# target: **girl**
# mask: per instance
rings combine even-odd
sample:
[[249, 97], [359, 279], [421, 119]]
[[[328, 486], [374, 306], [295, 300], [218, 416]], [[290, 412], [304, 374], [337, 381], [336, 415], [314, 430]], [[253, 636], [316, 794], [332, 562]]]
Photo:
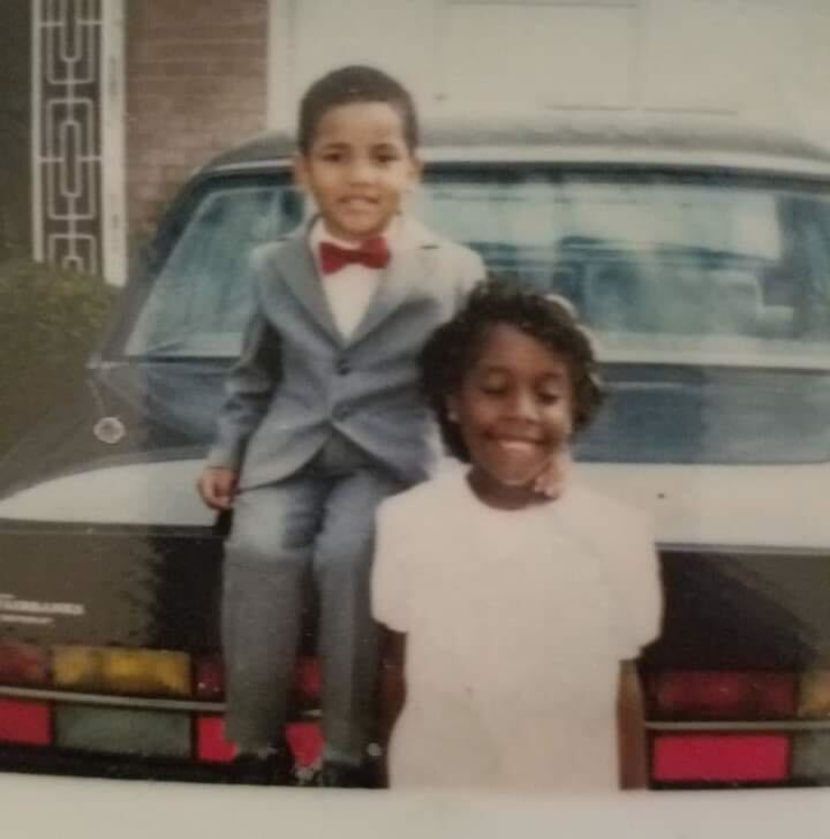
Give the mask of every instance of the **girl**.
[[[645, 764], [639, 687], [632, 660], [658, 633], [661, 605], [658, 565], [647, 525], [639, 513], [579, 485], [570, 473], [570, 438], [592, 420], [602, 396], [590, 342], [565, 305], [491, 281], [476, 289], [462, 313], [434, 333], [421, 355], [421, 381], [450, 451], [469, 465], [465, 472], [453, 470], [381, 504], [373, 580], [373, 607], [376, 618], [390, 630], [390, 648], [405, 664], [406, 703], [394, 729], [389, 754], [390, 783], [393, 787], [438, 785], [508, 789], [533, 788], [606, 789], [643, 784]], [[386, 691], [403, 704], [403, 689]], [[620, 778], [615, 732], [620, 733]]]

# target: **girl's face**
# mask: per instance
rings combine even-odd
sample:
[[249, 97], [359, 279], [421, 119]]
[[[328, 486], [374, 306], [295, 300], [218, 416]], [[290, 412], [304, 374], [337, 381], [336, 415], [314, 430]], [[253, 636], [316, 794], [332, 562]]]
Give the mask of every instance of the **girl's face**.
[[521, 507], [539, 500], [534, 483], [567, 448], [573, 429], [573, 396], [569, 370], [562, 357], [535, 339], [509, 324], [496, 324], [486, 335], [477, 358], [465, 374], [458, 392], [448, 397], [447, 406], [451, 420], [457, 422], [471, 461], [470, 482], [481, 499], [492, 506], [506, 508]]

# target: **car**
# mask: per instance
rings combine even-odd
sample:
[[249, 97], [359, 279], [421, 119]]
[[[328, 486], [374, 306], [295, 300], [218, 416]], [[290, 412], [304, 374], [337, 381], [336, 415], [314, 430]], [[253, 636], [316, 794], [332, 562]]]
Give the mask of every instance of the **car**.
[[[575, 113], [438, 121], [424, 129], [424, 182], [412, 209], [434, 227], [479, 251], [491, 271], [540, 292], [568, 297], [595, 339], [609, 393], [607, 408], [577, 446], [585, 480], [654, 513], [665, 592], [664, 630], [639, 661], [646, 696], [650, 784], [653, 788], [830, 784], [830, 517], [825, 513], [830, 454], [830, 152], [821, 145], [768, 128], [756, 129], [727, 118]], [[130, 276], [100, 349], [89, 362], [84, 389], [22, 439], [0, 467], [0, 767], [37, 771], [232, 781], [231, 746], [222, 738], [222, 673], [218, 633], [221, 543], [227, 524], [204, 508], [194, 491], [222, 398], [222, 380], [238, 352], [251, 303], [250, 256], [260, 245], [289, 235], [311, 212], [290, 178], [292, 143], [288, 136], [266, 135], [216, 157], [184, 185]], [[320, 747], [312, 635], [299, 660], [292, 740], [302, 780], [312, 778]]]

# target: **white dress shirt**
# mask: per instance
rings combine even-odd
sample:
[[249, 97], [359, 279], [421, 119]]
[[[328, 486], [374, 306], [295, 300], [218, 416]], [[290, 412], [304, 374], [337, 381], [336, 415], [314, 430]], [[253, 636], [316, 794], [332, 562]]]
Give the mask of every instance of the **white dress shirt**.
[[[375, 269], [359, 264], [350, 264], [331, 274], [322, 274], [320, 259], [320, 244], [325, 241], [347, 250], [357, 249], [358, 245], [338, 238], [329, 233], [322, 218], [317, 218], [309, 234], [309, 242], [326, 297], [336, 325], [344, 338], [348, 339], [353, 333], [362, 319], [377, 288], [383, 277], [385, 269]], [[399, 244], [399, 220], [397, 216], [389, 225], [383, 234], [391, 255]]]

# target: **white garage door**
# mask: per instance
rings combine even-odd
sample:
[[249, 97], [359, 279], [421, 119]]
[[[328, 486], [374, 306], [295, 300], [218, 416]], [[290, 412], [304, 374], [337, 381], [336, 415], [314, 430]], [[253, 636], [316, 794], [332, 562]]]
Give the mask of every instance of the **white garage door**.
[[824, 81], [830, 74], [830, 65], [824, 45], [830, 32], [830, 4], [813, 0], [272, 0], [270, 124], [292, 126], [298, 95], [319, 74], [346, 63], [369, 63], [384, 68], [404, 81], [415, 93], [422, 111], [470, 112], [561, 108], [677, 110], [741, 115], [787, 122], [809, 110], [824, 110]]

